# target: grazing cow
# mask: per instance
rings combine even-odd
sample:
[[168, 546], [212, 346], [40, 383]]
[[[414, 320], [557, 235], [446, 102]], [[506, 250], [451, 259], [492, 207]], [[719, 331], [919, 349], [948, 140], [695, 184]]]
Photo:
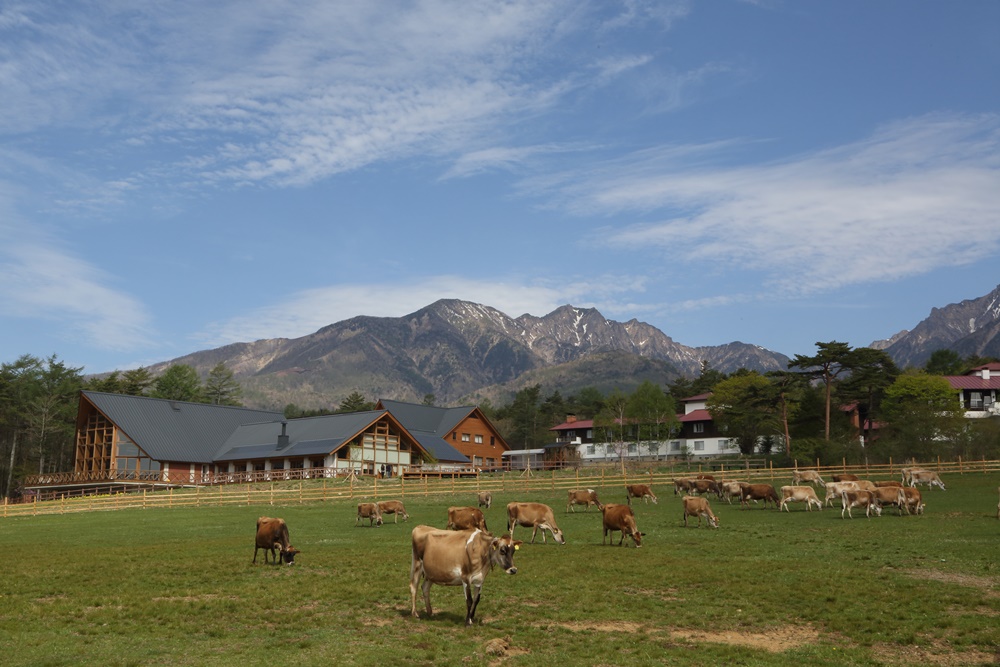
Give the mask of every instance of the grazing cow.
[[419, 618], [416, 606], [417, 589], [422, 580], [422, 589], [427, 615], [432, 615], [430, 589], [433, 584], [448, 586], [462, 586], [465, 592], [466, 608], [465, 625], [472, 625], [486, 575], [497, 565], [507, 574], [516, 574], [517, 570], [513, 563], [513, 556], [522, 543], [514, 540], [509, 536], [496, 537], [477, 529], [458, 532], [440, 530], [422, 524], [412, 530], [412, 555], [410, 581], [411, 603], [411, 616]]
[[673, 480], [674, 488], [674, 495], [682, 495], [690, 491], [694, 483], [694, 479], [686, 478], [677, 478]]
[[796, 485], [791, 486], [781, 486], [782, 499], [780, 505], [779, 510], [783, 509], [790, 512], [788, 509], [787, 504], [791, 502], [806, 502], [807, 511], [811, 511], [811, 506], [815, 503], [818, 509], [822, 511], [822, 504], [812, 486]]
[[700, 527], [702, 517], [706, 518], [707, 525], [715, 528], [719, 528], [719, 519], [712, 512], [708, 501], [706, 498], [694, 496], [685, 496], [682, 498], [683, 508], [683, 518], [684, 526], [687, 527], [687, 522], [688, 516], [698, 516], [698, 526]]
[[853, 519], [851, 509], [855, 507], [864, 507], [866, 510], [866, 517], [870, 518], [871, 512], [874, 511], [877, 515], [881, 516], [881, 509], [875, 497], [875, 492], [866, 490], [848, 490], [842, 492], [841, 496], [842, 500], [842, 519], [846, 510], [849, 517]]
[[380, 526], [383, 524], [382, 514], [377, 503], [359, 503], [357, 509], [356, 528], [364, 518], [369, 520], [369, 528], [373, 525]]
[[568, 493], [567, 512], [571, 510], [571, 507], [578, 504], [582, 504], [586, 506], [588, 512], [591, 505], [596, 505], [599, 510], [604, 506], [598, 499], [596, 491], [592, 489], [585, 490], [570, 490]]
[[565, 544], [563, 534], [556, 524], [552, 508], [542, 503], [524, 502], [512, 502], [507, 505], [508, 521], [508, 529], [512, 538], [515, 526], [533, 527], [530, 543], [534, 541], [537, 531], [541, 528], [544, 544], [546, 541], [545, 531], [548, 530], [552, 535], [554, 540], [560, 544]]
[[937, 486], [945, 491], [945, 486], [941, 480], [937, 472], [924, 470], [910, 470], [909, 487], [915, 487], [919, 484], [926, 484], [930, 487]]
[[869, 480], [858, 480], [854, 482], [857, 486], [858, 489], [872, 491], [878, 487], [874, 483]]
[[294, 556], [301, 551], [291, 546], [287, 526], [283, 519], [266, 517], [258, 517], [256, 525], [255, 552], [252, 562], [255, 564], [258, 550], [265, 549], [265, 565], [268, 561], [268, 551], [274, 564], [278, 564], [279, 560], [275, 553], [277, 549], [281, 560], [288, 565], [294, 565]]
[[858, 481], [859, 477], [856, 475], [843, 473], [845, 474], [832, 474], [831, 478], [833, 482]]
[[881, 509], [892, 506], [896, 506], [899, 515], [902, 515], [904, 503], [900, 501], [898, 492], [900, 487], [876, 487], [873, 491], [875, 500]]
[[478, 506], [481, 507], [491, 508], [492, 500], [492, 494], [489, 492], [478, 492]]
[[768, 501], [773, 502], [775, 509], [779, 509], [779, 504], [780, 500], [773, 486], [769, 484], [753, 484], [741, 482], [741, 493], [740, 497], [742, 507], [749, 508], [749, 500], [763, 500], [764, 504], [764, 508], [767, 508]]
[[657, 498], [649, 485], [643, 484], [632, 484], [626, 485], [627, 495], [627, 504], [631, 505], [631, 498], [641, 498], [646, 503], [651, 499], [654, 504], [657, 504]]
[[378, 506], [381, 514], [386, 515], [390, 514], [394, 516], [394, 523], [397, 523], [397, 518], [401, 516], [405, 522], [409, 517], [402, 502], [397, 500], [390, 500], [388, 501], [379, 501]]
[[447, 528], [453, 530], [465, 530], [475, 528], [488, 532], [484, 514], [480, 509], [473, 507], [448, 507], [448, 517]]
[[714, 493], [721, 498], [722, 492], [719, 483], [714, 480], [702, 479], [697, 479], [693, 481], [690, 493], [698, 495], [709, 493]]
[[606, 543], [609, 533], [613, 542], [613, 534], [616, 530], [621, 532], [620, 546], [622, 545], [626, 536], [630, 536], [636, 547], [641, 547], [641, 539], [645, 534], [639, 532], [636, 525], [634, 512], [630, 506], [617, 504], [607, 504], [600, 507], [603, 517], [603, 534], [602, 545]]
[[699, 473], [696, 477], [695, 479], [704, 480], [710, 480], [715, 481], [715, 477], [711, 474], [707, 474]]
[[914, 468], [903, 468], [900, 470], [901, 476], [901, 482], [903, 486], [909, 485], [911, 473]]
[[741, 482], [725, 480], [720, 483], [722, 497], [726, 499], [729, 504], [732, 504], [732, 498], [739, 498], [741, 495]]
[[879, 480], [874, 482], [874, 485], [878, 488], [886, 488], [893, 487], [898, 488], [904, 485], [900, 481], [894, 480]]
[[814, 470], [795, 470], [793, 473], [793, 486], [799, 486], [806, 482], [813, 484], [825, 484], [818, 471]]
[[826, 496], [823, 503], [827, 506], [832, 506], [831, 500], [836, 499], [840, 499], [841, 493], [846, 490], [858, 490], [858, 486], [856, 482], [850, 481], [845, 482], [830, 482], [825, 484], [826, 492]]
[[900, 487], [898, 490], [898, 501], [907, 514], [922, 514], [925, 508], [919, 489], [908, 487]]

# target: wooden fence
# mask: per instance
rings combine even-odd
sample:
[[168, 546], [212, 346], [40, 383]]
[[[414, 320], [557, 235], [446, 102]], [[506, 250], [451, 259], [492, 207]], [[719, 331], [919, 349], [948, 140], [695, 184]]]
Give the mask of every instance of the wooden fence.
[[[664, 471], [651, 467], [646, 471], [606, 467], [542, 472], [529, 471], [486, 474], [470, 477], [408, 479], [399, 477], [383, 480], [371, 477], [269, 483], [193, 486], [152, 491], [144, 489], [78, 497], [64, 497], [13, 504], [4, 499], [2, 518], [98, 511], [187, 507], [206, 507], [303, 504], [336, 501], [395, 499], [435, 496], [465, 496], [470, 499], [481, 490], [527, 497], [531, 492], [551, 492], [582, 488], [594, 488], [607, 497], [616, 492], [624, 493], [624, 483], [648, 483], [663, 494], [669, 493], [675, 478], [693, 476], [700, 471], [713, 474], [715, 478], [787, 484], [795, 470], [791, 468], [749, 468], [737, 465], [727, 469], [724, 465], [705, 463], [694, 469]], [[934, 470], [942, 474], [987, 474], [1000, 472], [1000, 461], [958, 461], [901, 464], [813, 466], [823, 477], [839, 473], [852, 473], [866, 479], [898, 478], [903, 467]]]

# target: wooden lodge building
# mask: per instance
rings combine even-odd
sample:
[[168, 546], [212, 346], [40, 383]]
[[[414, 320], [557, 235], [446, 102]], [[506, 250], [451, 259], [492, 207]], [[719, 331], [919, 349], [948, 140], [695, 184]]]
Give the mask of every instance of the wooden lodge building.
[[74, 472], [34, 475], [25, 480], [25, 488], [51, 490], [118, 487], [227, 483], [359, 474], [372, 475], [391, 469], [393, 475], [456, 472], [500, 465], [501, 454], [510, 448], [478, 407], [444, 408], [380, 400], [375, 410], [287, 420], [280, 412], [87, 391], [80, 395], [76, 432]]

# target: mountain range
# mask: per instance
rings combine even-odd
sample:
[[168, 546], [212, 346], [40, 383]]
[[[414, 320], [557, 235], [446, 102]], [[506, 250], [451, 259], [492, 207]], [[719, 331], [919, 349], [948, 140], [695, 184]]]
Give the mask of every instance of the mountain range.
[[[788, 356], [740, 341], [717, 346], [691, 347], [679, 343], [651, 325], [633, 319], [624, 323], [607, 319], [596, 310], [565, 305], [540, 318], [527, 314], [513, 318], [489, 306], [458, 300], [441, 300], [400, 318], [359, 316], [332, 324], [304, 337], [267, 339], [201, 351], [149, 367], [156, 374], [174, 362], [191, 365], [204, 375], [218, 362], [226, 363], [242, 386], [247, 407], [280, 409], [291, 402], [302, 408], [334, 408], [348, 395], [357, 391], [370, 400], [381, 398], [419, 402], [432, 393], [438, 405], [477, 403], [487, 398], [495, 404], [506, 403], [520, 388], [540, 384], [545, 396], [557, 389], [565, 396], [589, 386], [606, 392], [616, 387], [628, 392], [646, 379], [662, 385], [682, 376], [697, 377], [704, 364], [727, 374], [742, 367], [763, 372], [787, 368]], [[870, 345], [885, 350], [900, 366], [921, 366], [935, 349], [946, 348], [966, 355], [1000, 356], [1000, 286], [984, 297], [933, 309], [930, 316], [912, 329]]]

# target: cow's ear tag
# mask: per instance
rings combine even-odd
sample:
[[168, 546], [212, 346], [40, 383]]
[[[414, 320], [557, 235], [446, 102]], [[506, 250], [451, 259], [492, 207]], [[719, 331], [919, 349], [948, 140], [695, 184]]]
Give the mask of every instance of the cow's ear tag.
[[514, 547], [515, 550], [519, 550], [520, 546], [520, 545], [515, 544]]

